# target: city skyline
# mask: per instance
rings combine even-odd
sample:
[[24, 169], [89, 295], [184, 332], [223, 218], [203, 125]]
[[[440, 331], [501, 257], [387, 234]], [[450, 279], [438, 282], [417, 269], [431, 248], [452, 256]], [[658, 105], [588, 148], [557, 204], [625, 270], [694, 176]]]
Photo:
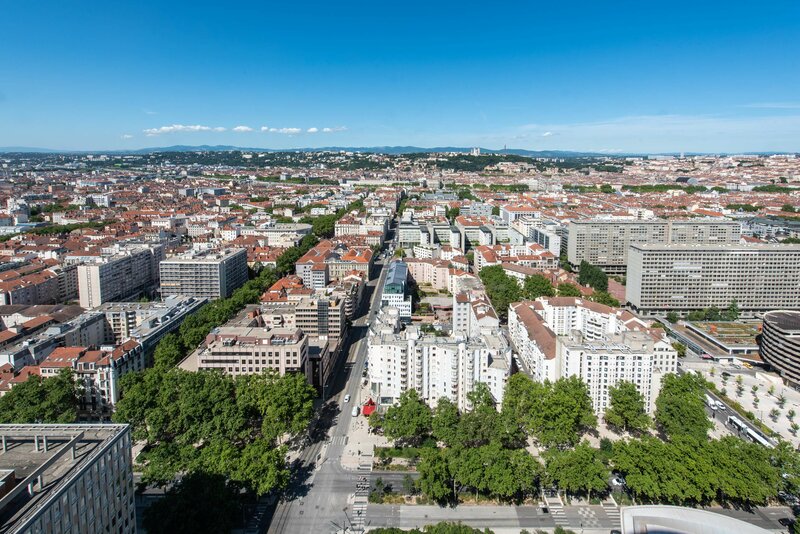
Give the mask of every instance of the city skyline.
[[608, 153], [717, 152], [794, 152], [800, 150], [800, 102], [795, 89], [800, 81], [800, 7], [790, 2], [771, 2], [758, 11], [743, 2], [692, 4], [679, 1], [654, 12], [623, 5], [612, 11], [581, 1], [569, 7], [514, 5], [493, 11], [478, 3], [405, 4], [402, 11], [361, 3], [346, 10], [313, 1], [291, 6], [238, 3], [223, 10], [213, 3], [117, 6], [96, 10], [45, 2], [36, 6], [16, 5], [5, 32], [10, 45], [0, 51], [0, 59], [8, 67], [0, 78], [0, 146], [24, 146], [63, 150], [121, 150], [178, 145], [225, 145], [287, 149], [333, 146], [471, 146]]

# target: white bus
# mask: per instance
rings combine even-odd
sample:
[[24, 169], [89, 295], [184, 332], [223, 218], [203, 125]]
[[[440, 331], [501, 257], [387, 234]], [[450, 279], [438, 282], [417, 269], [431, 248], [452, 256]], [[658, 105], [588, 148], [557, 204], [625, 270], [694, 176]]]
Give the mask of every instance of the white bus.
[[768, 448], [774, 448], [771, 442], [752, 429], [747, 427], [746, 434], [753, 442], [761, 445]]
[[727, 424], [731, 426], [737, 430], [737, 431], [741, 431], [748, 428], [741, 419], [735, 416], [729, 416], [727, 420]]

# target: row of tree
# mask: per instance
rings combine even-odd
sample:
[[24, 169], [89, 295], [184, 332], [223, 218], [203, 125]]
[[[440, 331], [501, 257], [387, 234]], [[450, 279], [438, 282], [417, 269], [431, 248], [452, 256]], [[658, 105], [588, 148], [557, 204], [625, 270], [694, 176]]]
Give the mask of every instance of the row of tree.
[[315, 391], [302, 374], [278, 375], [272, 372], [236, 378], [219, 373], [194, 373], [175, 368], [176, 364], [201, 343], [212, 329], [227, 322], [246, 305], [258, 302], [261, 294], [281, 277], [293, 271], [295, 262], [318, 242], [317, 235], [311, 234], [303, 238], [298, 246], [287, 249], [277, 260], [275, 269], [258, 267], [251, 274], [252, 278], [229, 298], [210, 302], [185, 320], [177, 332], [165, 336], [156, 347], [153, 368], [125, 375], [121, 381], [122, 395], [113, 420], [130, 424], [133, 438], [144, 443], [144, 448], [137, 460], [143, 464], [143, 482], [168, 487], [166, 497], [147, 510], [143, 522], [148, 532], [228, 531], [238, 523], [242, 501], [254, 501], [257, 496], [286, 488], [290, 475], [285, 442], [305, 432], [312, 417]]
[[581, 297], [581, 292], [577, 286], [567, 283], [560, 283], [555, 289], [549, 279], [539, 274], [526, 277], [522, 285], [514, 278], [507, 275], [501, 265], [494, 265], [480, 269], [479, 276], [493, 305], [501, 320], [507, 319], [508, 306], [512, 303], [524, 300], [532, 300], [540, 297], [567, 296]]
[[401, 446], [418, 445], [431, 436], [447, 447], [459, 449], [484, 446], [497, 441], [507, 448], [518, 448], [526, 446], [529, 435], [545, 446], [564, 448], [576, 445], [584, 431], [596, 427], [596, 420], [586, 385], [577, 377], [564, 378], [553, 382], [536, 383], [521, 372], [509, 378], [500, 412], [496, 409], [494, 400], [486, 385], [481, 383], [467, 396], [471, 409], [462, 413], [448, 398], [440, 398], [435, 410], [431, 410], [414, 389], [404, 392], [396, 405], [391, 407], [382, 415], [376, 412], [370, 418], [370, 424], [383, 430], [384, 434]]

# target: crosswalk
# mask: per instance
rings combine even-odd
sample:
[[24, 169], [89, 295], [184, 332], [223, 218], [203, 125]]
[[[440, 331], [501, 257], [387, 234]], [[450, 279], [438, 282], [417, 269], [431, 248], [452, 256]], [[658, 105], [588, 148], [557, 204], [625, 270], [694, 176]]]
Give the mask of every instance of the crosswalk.
[[348, 436], [335, 436], [330, 439], [331, 444], [336, 445], [346, 445], [348, 442]]
[[603, 509], [611, 523], [611, 528], [621, 528], [620, 508], [613, 502], [605, 501], [601, 504]]
[[550, 514], [556, 526], [567, 527], [569, 526], [569, 521], [565, 514], [563, 505], [558, 497], [545, 496], [545, 502], [548, 508]]

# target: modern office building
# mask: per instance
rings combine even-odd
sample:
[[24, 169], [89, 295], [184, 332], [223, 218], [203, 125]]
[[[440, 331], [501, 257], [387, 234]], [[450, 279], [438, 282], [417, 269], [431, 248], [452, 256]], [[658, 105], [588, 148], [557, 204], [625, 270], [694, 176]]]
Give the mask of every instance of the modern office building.
[[194, 313], [208, 301], [203, 298], [180, 296], [166, 296], [163, 301], [143, 302], [112, 302], [106, 303], [99, 307], [97, 311], [105, 315], [107, 328], [106, 337], [106, 343], [120, 344], [129, 339], [134, 339], [141, 344], [146, 355], [151, 355], [159, 341], [167, 334], [176, 330], [186, 317]]
[[165, 260], [160, 263], [161, 295], [179, 295], [211, 299], [227, 298], [238, 288], [245, 284], [248, 278], [247, 261], [247, 254], [245, 249], [226, 249], [190, 253]]
[[508, 322], [509, 333], [524, 372], [537, 381], [554, 380], [576, 375], [587, 384], [595, 412], [602, 415], [609, 404], [609, 388], [624, 380], [634, 383], [644, 398], [648, 411], [653, 412], [663, 374], [677, 372], [677, 353], [663, 334], [650, 331], [645, 323], [629, 312], [578, 298], [566, 297], [555, 297], [515, 303], [510, 306]]
[[158, 287], [159, 271], [158, 264], [164, 257], [164, 247], [160, 244], [140, 244], [115, 247], [112, 253], [98, 257], [77, 267], [79, 302], [83, 308], [93, 308], [109, 301], [118, 301], [135, 299], [142, 295], [149, 295]]
[[281, 375], [288, 373], [310, 373], [308, 366], [308, 338], [299, 328], [276, 328], [268, 329], [256, 327], [220, 327], [213, 330], [206, 338], [206, 345], [188, 357], [197, 359], [189, 365], [196, 364], [196, 370], [218, 370], [233, 375], [258, 374], [268, 370], [275, 370]]
[[408, 268], [405, 262], [399, 261], [394, 261], [389, 265], [381, 293], [381, 307], [387, 306], [391, 306], [395, 308], [399, 311], [401, 319], [406, 321], [410, 321], [412, 313], [412, 300], [410, 295], [407, 295], [408, 273]]
[[800, 311], [778, 310], [764, 314], [762, 332], [760, 339], [760, 355], [773, 369], [777, 371], [784, 380], [794, 387], [800, 386]]
[[442, 397], [452, 400], [461, 410], [470, 410], [472, 406], [467, 397], [479, 382], [486, 384], [498, 404], [502, 402], [505, 387], [511, 366], [511, 348], [502, 332], [498, 330], [491, 335], [482, 335], [471, 337], [464, 335], [442, 336], [423, 333], [419, 326], [407, 326], [403, 329], [400, 313], [394, 307], [385, 307], [370, 328], [368, 339], [369, 377], [371, 392], [381, 405], [393, 405], [406, 390], [413, 389], [433, 408]]
[[739, 242], [741, 235], [741, 226], [738, 221], [716, 218], [680, 220], [621, 218], [590, 219], [570, 221], [568, 227], [567, 252], [568, 261], [575, 268], [583, 261], [602, 268], [608, 273], [625, 274], [628, 261], [628, 249], [631, 244], [666, 244], [670, 243], [710, 245], [735, 244]]
[[129, 426], [112, 424], [94, 425], [34, 425], [0, 425], [3, 450], [0, 463], [0, 532], [11, 534], [33, 534], [38, 533], [61, 534], [105, 534], [110, 533], [131, 534], [136, 532], [136, 521], [130, 435]]
[[663, 314], [671, 311], [684, 312], [712, 307], [727, 308], [734, 299], [744, 315], [755, 315], [778, 309], [800, 309], [800, 245], [761, 244], [747, 245], [631, 244], [629, 253], [626, 289], [626, 299], [637, 312], [644, 314]]

